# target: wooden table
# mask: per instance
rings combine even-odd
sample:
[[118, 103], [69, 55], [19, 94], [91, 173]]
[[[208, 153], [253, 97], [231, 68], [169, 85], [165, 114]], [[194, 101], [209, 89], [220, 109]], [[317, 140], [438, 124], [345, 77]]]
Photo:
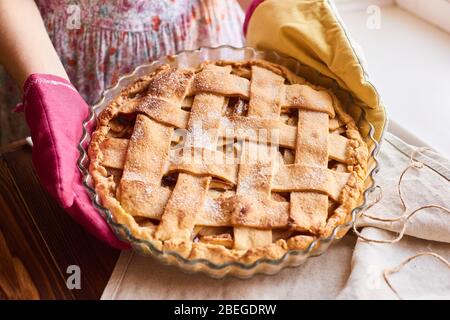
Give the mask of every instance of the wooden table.
[[[0, 148], [0, 299], [99, 299], [119, 256], [119, 251], [109, 248], [89, 234], [73, 221], [41, 187], [33, 169], [31, 159], [31, 149], [24, 140]], [[66, 280], [72, 274], [66, 268], [71, 265], [78, 265], [81, 271], [81, 289], [67, 289]]]

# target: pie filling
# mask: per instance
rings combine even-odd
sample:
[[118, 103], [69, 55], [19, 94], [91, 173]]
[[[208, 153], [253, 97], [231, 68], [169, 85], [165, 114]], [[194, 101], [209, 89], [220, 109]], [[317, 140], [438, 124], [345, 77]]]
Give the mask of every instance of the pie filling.
[[367, 167], [367, 148], [353, 120], [343, 109], [339, 100], [330, 90], [312, 85], [281, 66], [263, 61], [219, 62], [201, 64], [197, 69], [175, 69], [165, 66], [131, 84], [102, 112], [89, 149], [90, 171], [94, 178], [96, 190], [105, 206], [110, 210], [118, 222], [126, 224], [135, 237], [150, 241], [160, 250], [177, 252], [186, 258], [205, 258], [217, 262], [237, 261], [250, 262], [260, 258], [280, 258], [288, 249], [306, 249], [315, 238], [329, 235], [336, 226], [346, 222], [362, 191]]

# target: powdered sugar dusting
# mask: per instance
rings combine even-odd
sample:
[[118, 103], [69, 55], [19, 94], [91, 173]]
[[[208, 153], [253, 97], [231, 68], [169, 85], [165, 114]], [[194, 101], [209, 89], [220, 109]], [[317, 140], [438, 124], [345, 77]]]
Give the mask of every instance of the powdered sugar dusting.
[[251, 175], [247, 175], [240, 180], [238, 184], [238, 189], [237, 193], [240, 194], [245, 194], [249, 192], [252, 188]]
[[221, 117], [221, 113], [216, 111], [211, 111], [210, 113], [209, 111], [207, 115], [208, 119], [213, 120], [219, 119]]
[[133, 181], [147, 182], [147, 178], [142, 174], [135, 172], [126, 171], [123, 173], [122, 180]]
[[215, 200], [208, 197], [205, 202], [205, 211], [214, 213], [218, 213], [220, 208], [220, 207], [219, 203]]
[[133, 133], [131, 137], [131, 140], [135, 140], [134, 141], [143, 139], [144, 137], [144, 131], [142, 127], [138, 125], [136, 126], [135, 127]]
[[239, 99], [239, 101], [236, 106], [235, 109], [235, 113], [241, 115], [245, 114], [246, 111], [248, 106], [243, 100]]
[[229, 129], [233, 128], [233, 123], [226, 117], [221, 117], [220, 122], [221, 127], [224, 128], [229, 128]]
[[204, 204], [204, 208], [201, 219], [205, 222], [216, 223], [221, 223], [225, 222], [226, 218], [224, 214], [219, 201], [207, 197]]
[[214, 150], [216, 149], [216, 145], [212, 140], [211, 135], [208, 131], [204, 130], [203, 129], [201, 125], [194, 125], [192, 129], [187, 133], [186, 138], [185, 147], [189, 147], [202, 148], [207, 149]]

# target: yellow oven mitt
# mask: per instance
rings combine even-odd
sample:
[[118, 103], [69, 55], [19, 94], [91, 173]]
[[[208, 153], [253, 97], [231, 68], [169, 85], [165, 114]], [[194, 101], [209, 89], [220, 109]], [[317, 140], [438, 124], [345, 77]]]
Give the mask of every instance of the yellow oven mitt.
[[[368, 121], [375, 127], [374, 138], [380, 142], [387, 123], [386, 113], [376, 89], [370, 81], [362, 63], [347, 33], [333, 4], [326, 0], [267, 0], [258, 5], [250, 18], [247, 31], [247, 44], [252, 47], [271, 50], [293, 57], [302, 63], [324, 75], [333, 79], [344, 89], [351, 93], [354, 102], [362, 107], [366, 112]], [[349, 112], [356, 116], [358, 111], [352, 110], [352, 105], [349, 105]], [[362, 129], [367, 132], [368, 127]]]

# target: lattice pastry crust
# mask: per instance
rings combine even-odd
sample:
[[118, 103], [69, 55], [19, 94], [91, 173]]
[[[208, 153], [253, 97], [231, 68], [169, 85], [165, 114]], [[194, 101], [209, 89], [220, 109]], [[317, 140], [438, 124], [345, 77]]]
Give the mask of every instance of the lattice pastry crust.
[[135, 237], [149, 241], [159, 250], [176, 252], [188, 259], [204, 258], [216, 263], [235, 261], [250, 263], [260, 258], [278, 259], [289, 249], [305, 249], [315, 238], [328, 235], [336, 226], [345, 222], [360, 196], [366, 174], [368, 152], [353, 119], [343, 109], [334, 92], [313, 85], [281, 66], [263, 61], [248, 61], [240, 62], [218, 61], [213, 63], [205, 62], [196, 69], [172, 69], [166, 65], [128, 86], [101, 114], [89, 148], [91, 174], [103, 205], [111, 211], [117, 222], [126, 225]]

